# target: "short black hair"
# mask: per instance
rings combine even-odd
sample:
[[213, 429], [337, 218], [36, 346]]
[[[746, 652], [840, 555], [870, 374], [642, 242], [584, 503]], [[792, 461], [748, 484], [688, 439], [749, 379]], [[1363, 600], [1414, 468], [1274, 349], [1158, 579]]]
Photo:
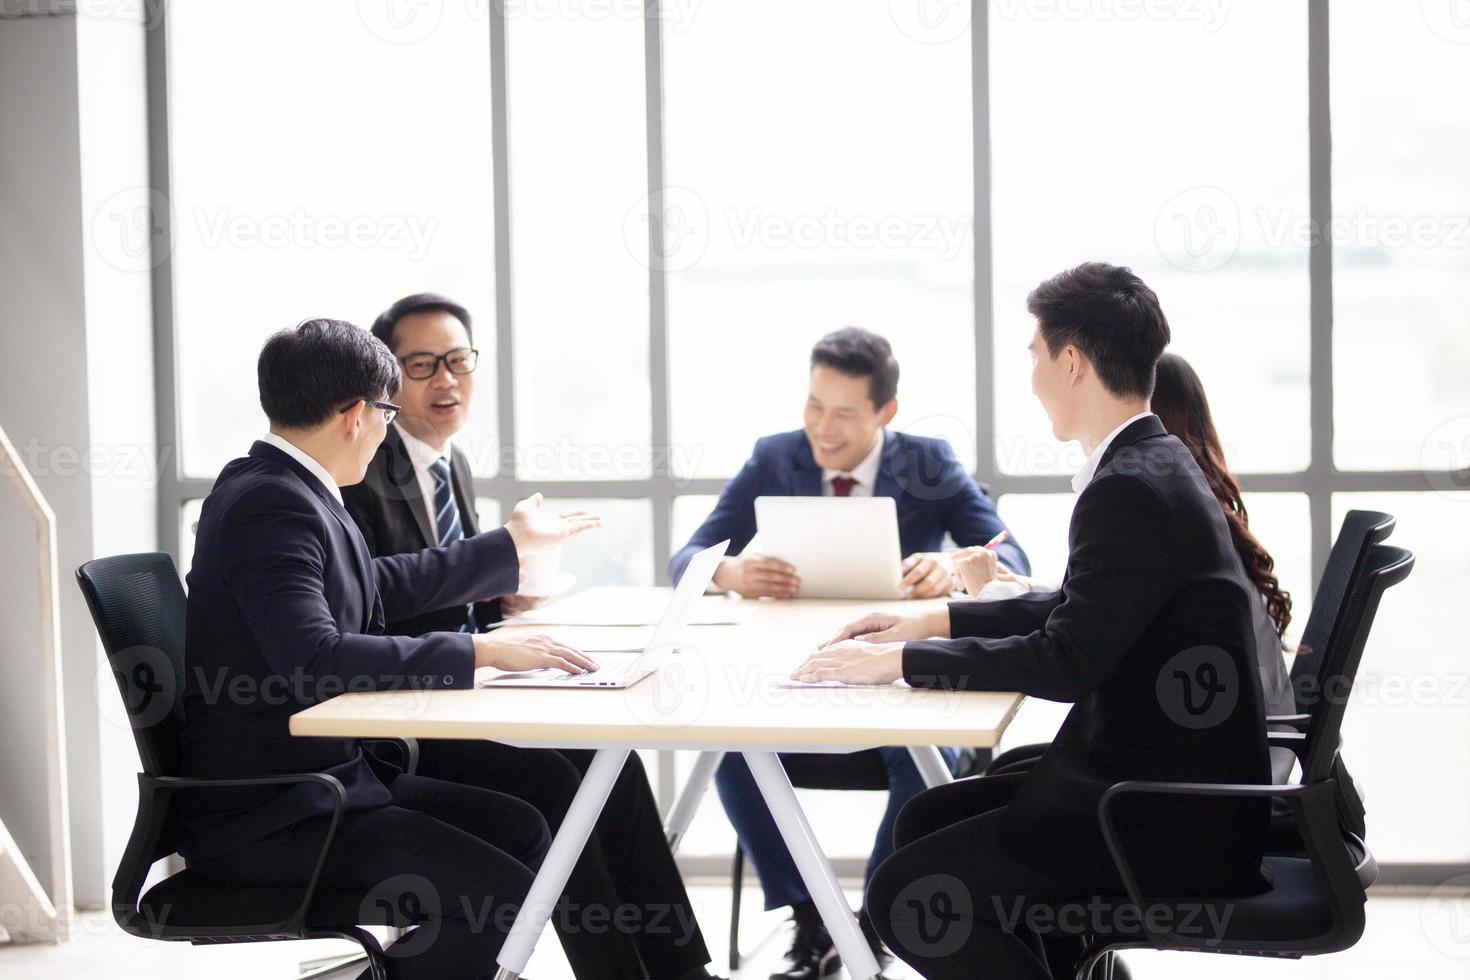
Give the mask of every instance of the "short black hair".
[[271, 336], [260, 351], [257, 368], [260, 403], [271, 424], [292, 429], [311, 428], [328, 420], [338, 409], [357, 400], [392, 399], [400, 390], [401, 378], [398, 363], [386, 346], [366, 331], [342, 320], [310, 319], [293, 328], [284, 329]]
[[393, 336], [396, 325], [404, 318], [411, 315], [428, 312], [443, 312], [452, 315], [462, 323], [473, 344], [473, 330], [471, 316], [465, 307], [442, 295], [431, 293], [420, 293], [404, 297], [394, 303], [376, 319], [371, 329], [372, 334], [392, 351], [396, 349]]
[[1035, 287], [1027, 297], [1027, 310], [1037, 318], [1039, 329], [1052, 357], [1069, 344], [1081, 351], [1094, 366], [1103, 385], [1117, 397], [1152, 397], [1157, 362], [1170, 340], [1170, 329], [1155, 292], [1128, 268], [1091, 261], [1055, 275]]
[[823, 365], [855, 378], [869, 378], [869, 396], [875, 407], [880, 409], [896, 397], [899, 377], [899, 365], [893, 354], [890, 343], [883, 337], [861, 328], [849, 326], [823, 336], [814, 346], [811, 353], [811, 368]]

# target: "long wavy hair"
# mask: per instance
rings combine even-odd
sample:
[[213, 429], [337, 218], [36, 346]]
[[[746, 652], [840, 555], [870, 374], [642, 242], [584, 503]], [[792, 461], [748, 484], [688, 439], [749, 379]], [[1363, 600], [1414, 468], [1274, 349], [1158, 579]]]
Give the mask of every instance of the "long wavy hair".
[[1224, 512], [1233, 542], [1248, 576], [1266, 601], [1268, 613], [1276, 626], [1278, 635], [1283, 637], [1291, 619], [1292, 601], [1290, 594], [1282, 589], [1274, 570], [1274, 559], [1249, 529], [1249, 519], [1238, 482], [1228, 470], [1221, 444], [1201, 381], [1187, 361], [1174, 353], [1165, 353], [1158, 363], [1156, 384], [1150, 407], [1160, 418], [1167, 431], [1181, 440], [1190, 450]]

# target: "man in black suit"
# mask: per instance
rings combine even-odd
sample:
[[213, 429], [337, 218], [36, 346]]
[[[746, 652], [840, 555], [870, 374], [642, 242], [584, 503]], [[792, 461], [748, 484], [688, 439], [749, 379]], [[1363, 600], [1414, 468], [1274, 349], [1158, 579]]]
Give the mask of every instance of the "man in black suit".
[[[1045, 281], [1027, 299], [1038, 328], [1032, 342], [1033, 386], [1060, 440], [1078, 440], [1089, 456], [1073, 482], [1079, 494], [1071, 521], [1067, 570], [1059, 591], [990, 602], [958, 602], [935, 614], [907, 617], [874, 614], [849, 626], [795, 672], [798, 679], [885, 683], [903, 676], [913, 686], [1010, 691], [1074, 704], [1056, 739], [1030, 774], [965, 780], [918, 795], [900, 815], [895, 834], [898, 850], [876, 873], [867, 893], [870, 915], [888, 943], [925, 977], [1069, 977], [1081, 930], [1138, 929], [1098, 824], [1102, 791], [1122, 780], [1266, 784], [1270, 776], [1251, 624], [1253, 591], [1236, 555], [1222, 512], [1188, 450], [1148, 411], [1156, 363], [1170, 336], [1154, 292], [1127, 269], [1090, 262]], [[1264, 889], [1260, 866], [1267, 825], [1264, 801], [1127, 796], [1115, 808], [1121, 840], [1147, 896], [1239, 896]], [[1215, 919], [1191, 928], [1219, 929]]]
[[[455, 440], [468, 419], [474, 393], [477, 360], [469, 311], [447, 298], [429, 293], [404, 297], [377, 318], [372, 331], [393, 352], [403, 370], [402, 410], [373, 458], [363, 482], [344, 491], [345, 502], [373, 555], [394, 555], [477, 535], [472, 475], [467, 454]], [[677, 867], [666, 843], [656, 803], [640, 759], [632, 754], [570, 878], [554, 923], [573, 971], [584, 980], [704, 978], [709, 957]], [[554, 831], [565, 816], [594, 754], [588, 751], [517, 748], [490, 741], [422, 740], [419, 773], [517, 797], [532, 803]], [[516, 594], [490, 602], [452, 605], [403, 617], [388, 617], [387, 633], [412, 636], [434, 629], [476, 631], [535, 603]], [[619, 922], [619, 928], [596, 928], [598, 919]]]
[[[337, 778], [346, 790], [347, 808], [321, 872], [322, 886], [421, 911], [428, 917], [392, 960], [393, 978], [481, 977], [491, 971], [513, 908], [523, 900], [550, 836], [537, 810], [511, 796], [402, 773], [367, 756], [355, 738], [292, 738], [287, 726], [291, 714], [347, 690], [470, 688], [477, 667], [593, 669], [585, 656], [543, 636], [512, 644], [460, 632], [437, 632], [414, 638], [383, 635], [384, 621], [514, 590], [521, 557], [599, 523], [586, 515], [551, 518], [529, 502], [517, 508], [505, 528], [439, 548], [374, 560], [341, 502], [339, 487], [359, 481], [397, 407], [388, 401], [400, 389], [399, 369], [390, 352], [366, 332], [341, 321], [311, 320], [269, 338], [258, 360], [260, 402], [270, 422], [269, 434], [224, 468], [202, 508], [189, 582], [182, 768], [187, 776], [242, 778], [317, 771]], [[318, 785], [301, 785], [190, 792], [181, 796], [180, 850], [192, 871], [207, 879], [246, 888], [304, 885], [328, 828], [332, 805]]]

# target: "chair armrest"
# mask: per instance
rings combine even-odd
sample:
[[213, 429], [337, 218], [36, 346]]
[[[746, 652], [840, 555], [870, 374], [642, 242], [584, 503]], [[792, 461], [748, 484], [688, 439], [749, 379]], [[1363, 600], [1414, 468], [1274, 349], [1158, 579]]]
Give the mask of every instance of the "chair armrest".
[[316, 891], [320, 875], [346, 806], [346, 791], [339, 779], [327, 773], [312, 772], [241, 778], [214, 778], [138, 775], [139, 807], [136, 822], [113, 882], [113, 915], [126, 930], [129, 924], [122, 919], [136, 920], [139, 898], [152, 865], [162, 855], [158, 853], [174, 792], [195, 789], [216, 789], [313, 783], [326, 787], [332, 796], [332, 813], [326, 834], [304, 891], [302, 902], [290, 921], [302, 922]]
[[1309, 714], [1297, 713], [1299, 714], [1265, 715], [1265, 721], [1267, 725], [1289, 725], [1294, 727], [1303, 728], [1310, 726], [1311, 718]]
[[1289, 749], [1300, 759], [1308, 745], [1308, 735], [1301, 732], [1281, 732], [1267, 731], [1267, 747], [1281, 747]]
[[[1282, 798], [1291, 806], [1310, 860], [1335, 906], [1348, 887], [1358, 886], [1363, 866], [1372, 863], [1372, 856], [1361, 841], [1355, 841], [1365, 856], [1361, 864], [1350, 852], [1337, 819], [1335, 801], [1336, 783], [1330, 779], [1316, 783], [1303, 785], [1187, 783], [1148, 781], [1126, 781], [1115, 784], [1103, 793], [1098, 805], [1099, 818], [1104, 839], [1129, 899], [1141, 909], [1147, 905], [1136, 874], [1125, 853], [1114, 822], [1112, 807], [1117, 798], [1129, 794], [1153, 794], [1178, 796]], [[1167, 936], [1178, 945], [1191, 945], [1188, 941], [1167, 931], [1149, 934], [1151, 943], [1162, 948], [1156, 939]]]
[[413, 738], [390, 737], [378, 739], [368, 739], [364, 742], [371, 748], [381, 745], [392, 745], [401, 756], [401, 766], [406, 774], [415, 774], [419, 765], [420, 751], [417, 740]]

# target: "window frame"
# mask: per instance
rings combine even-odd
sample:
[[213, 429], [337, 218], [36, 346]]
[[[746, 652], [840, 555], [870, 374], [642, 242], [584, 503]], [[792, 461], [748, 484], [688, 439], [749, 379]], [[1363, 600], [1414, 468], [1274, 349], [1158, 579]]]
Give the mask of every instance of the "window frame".
[[[1332, 498], [1335, 492], [1434, 491], [1434, 480], [1451, 474], [1418, 470], [1342, 471], [1334, 463], [1333, 318], [1333, 256], [1330, 238], [1322, 233], [1332, 218], [1332, 179], [1329, 0], [1307, 0], [1307, 35], [1309, 212], [1314, 233], [1309, 246], [1309, 365], [1311, 446], [1308, 467], [1298, 472], [1237, 474], [1245, 491], [1306, 493], [1310, 515], [1313, 588], [1325, 565], [1333, 537]], [[976, 479], [997, 499], [1006, 495], [1070, 492], [1069, 477], [1006, 474], [999, 469], [995, 452], [994, 385], [989, 354], [994, 348], [992, 200], [988, 3], [977, 2], [971, 19], [973, 169], [975, 410]], [[665, 570], [675, 542], [671, 541], [673, 503], [678, 495], [719, 494], [726, 480], [677, 478], [661, 448], [671, 443], [666, 277], [658, 262], [648, 262], [651, 474], [641, 479], [597, 481], [522, 480], [514, 471], [475, 475], [475, 496], [497, 498], [504, 514], [520, 499], [538, 490], [550, 497], [595, 497], [648, 499], [653, 507], [653, 579], [667, 585]], [[159, 547], [180, 562], [182, 508], [209, 493], [213, 479], [183, 476], [178, 450], [180, 446], [174, 276], [170, 253], [173, 230], [165, 219], [153, 237], [152, 293], [157, 439], [162, 452], [158, 496]], [[506, 30], [501, 6], [490, 4], [489, 15], [496, 301], [494, 331], [498, 437], [502, 448], [515, 445], [515, 389], [511, 291], [511, 216], [507, 145]], [[167, 5], [161, 5], [146, 42], [149, 167], [153, 200], [170, 200]], [[658, 0], [644, 0], [644, 37], [647, 188], [652, 201], [665, 186], [662, 33]], [[1470, 863], [1381, 865], [1381, 883], [1433, 885], [1470, 870]], [[665, 812], [676, 792], [672, 759], [661, 758], [655, 784]], [[689, 873], [723, 874], [726, 859], [695, 856], [682, 861]], [[648, 228], [650, 255], [663, 255], [662, 214], [651, 213]], [[840, 873], [861, 875], [861, 861], [836, 861]], [[515, 453], [501, 452], [500, 461], [513, 460]]]

